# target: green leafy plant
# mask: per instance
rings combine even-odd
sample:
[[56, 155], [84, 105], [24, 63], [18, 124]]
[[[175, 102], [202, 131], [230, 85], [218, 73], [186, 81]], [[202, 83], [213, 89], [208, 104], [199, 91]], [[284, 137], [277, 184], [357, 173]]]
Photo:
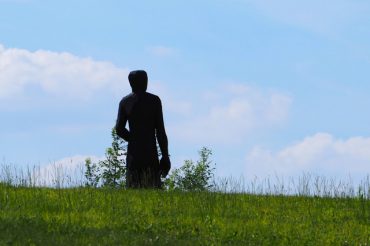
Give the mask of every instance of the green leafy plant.
[[85, 185], [89, 187], [97, 187], [99, 183], [101, 177], [99, 174], [99, 168], [97, 164], [92, 162], [91, 158], [87, 158], [85, 161], [85, 168], [86, 166], [85, 176], [86, 180]]
[[89, 186], [96, 187], [100, 184], [105, 187], [112, 187], [116, 188], [125, 186], [126, 165], [125, 161], [125, 157], [127, 153], [127, 145], [124, 140], [119, 137], [113, 127], [111, 134], [112, 138], [112, 146], [106, 149], [106, 159], [102, 160], [97, 163], [92, 163], [91, 159], [86, 159], [85, 162], [86, 172], [85, 170], [86, 185]]
[[174, 169], [170, 174], [168, 178], [164, 180], [164, 185], [166, 189], [171, 190], [197, 191], [202, 191], [211, 190], [214, 185], [212, 181], [214, 177], [214, 173], [215, 167], [213, 167], [211, 158], [212, 152], [209, 148], [203, 147], [199, 152], [199, 160], [195, 163], [191, 160], [186, 160], [183, 166], [177, 169]]

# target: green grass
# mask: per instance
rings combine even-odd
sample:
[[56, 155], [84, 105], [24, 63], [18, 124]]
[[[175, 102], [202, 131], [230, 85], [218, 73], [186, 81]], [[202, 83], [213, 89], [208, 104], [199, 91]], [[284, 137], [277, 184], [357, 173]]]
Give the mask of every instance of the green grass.
[[331, 245], [370, 245], [370, 200], [360, 198], [327, 198], [296, 196], [277, 196], [199, 192], [172, 192], [149, 190], [119, 190], [78, 188], [62, 189], [40, 188], [25, 188], [0, 185], [0, 245], [148, 245]]

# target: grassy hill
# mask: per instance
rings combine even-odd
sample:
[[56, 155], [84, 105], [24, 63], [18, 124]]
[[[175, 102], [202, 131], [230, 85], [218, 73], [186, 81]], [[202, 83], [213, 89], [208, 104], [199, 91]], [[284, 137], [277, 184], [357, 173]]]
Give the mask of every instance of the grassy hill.
[[62, 189], [40, 188], [25, 188], [0, 185], [0, 245], [149, 245], [326, 245], [330, 244], [341, 245], [370, 245], [370, 200], [361, 198], [327, 198], [296, 196], [276, 196], [202, 192], [173, 192], [149, 190], [123, 190], [80, 188]]

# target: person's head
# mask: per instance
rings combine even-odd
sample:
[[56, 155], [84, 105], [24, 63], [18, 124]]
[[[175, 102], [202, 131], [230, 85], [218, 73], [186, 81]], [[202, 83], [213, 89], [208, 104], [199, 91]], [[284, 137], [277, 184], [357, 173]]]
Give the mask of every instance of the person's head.
[[148, 80], [147, 73], [143, 70], [136, 70], [130, 72], [128, 78], [133, 92], [136, 93], [145, 92], [147, 89]]

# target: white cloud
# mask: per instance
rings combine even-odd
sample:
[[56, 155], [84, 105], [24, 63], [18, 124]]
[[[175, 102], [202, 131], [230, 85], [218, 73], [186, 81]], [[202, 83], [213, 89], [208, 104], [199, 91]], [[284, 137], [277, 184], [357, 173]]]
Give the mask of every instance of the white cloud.
[[84, 165], [87, 158], [90, 158], [93, 163], [97, 162], [104, 159], [104, 157], [91, 156], [75, 155], [77, 156], [68, 157], [61, 159], [46, 165], [41, 166], [40, 168], [35, 170], [34, 175], [34, 179], [37, 185], [48, 186], [61, 186], [61, 187], [77, 185], [81, 185], [84, 179], [84, 173], [85, 169]]
[[158, 45], [160, 46], [152, 46], [148, 48], [149, 52], [152, 54], [156, 56], [163, 57], [170, 56], [176, 53], [176, 51], [175, 49], [170, 47], [164, 46]]
[[263, 14], [271, 18], [280, 22], [299, 27], [315, 32], [322, 33], [332, 33], [340, 30], [344, 28], [348, 28], [355, 22], [359, 20], [361, 24], [361, 18], [367, 15], [369, 8], [369, 4], [365, 1], [330, 0], [325, 1], [315, 0], [305, 0], [301, 1], [291, 0], [283, 0], [279, 1], [271, 0], [239, 0], [250, 4], [253, 6]]
[[[192, 142], [233, 143], [242, 141], [248, 133], [260, 128], [266, 128], [280, 124], [287, 118], [292, 98], [280, 93], [274, 92], [265, 92], [239, 84], [230, 84], [216, 91], [206, 93], [199, 105], [194, 104], [193, 109], [199, 111], [193, 112], [192, 116], [172, 127], [171, 130], [173, 135], [180, 139]], [[200, 111], [209, 108], [205, 113]]]
[[120, 68], [109, 62], [101, 61], [96, 61], [90, 58], [82, 58], [66, 52], [61, 53], [43, 50], [32, 52], [24, 49], [6, 48], [0, 44], [0, 99], [10, 98], [28, 93], [27, 89], [34, 86], [40, 89], [45, 93], [66, 97], [81, 98], [85, 99], [89, 98], [96, 93], [100, 93], [107, 90], [113, 92], [121, 92], [129, 87], [127, 80], [128, 70]]
[[353, 177], [361, 178], [370, 173], [370, 138], [362, 137], [354, 137], [347, 139], [337, 139], [331, 135], [326, 133], [318, 133], [314, 135], [307, 137], [301, 141], [275, 152], [259, 147], [255, 147], [248, 153], [247, 158], [246, 172], [248, 176], [254, 176], [263, 177], [275, 174], [287, 176], [295, 176], [300, 175], [304, 172], [315, 173], [320, 175], [344, 178], [348, 178], [349, 174]]

